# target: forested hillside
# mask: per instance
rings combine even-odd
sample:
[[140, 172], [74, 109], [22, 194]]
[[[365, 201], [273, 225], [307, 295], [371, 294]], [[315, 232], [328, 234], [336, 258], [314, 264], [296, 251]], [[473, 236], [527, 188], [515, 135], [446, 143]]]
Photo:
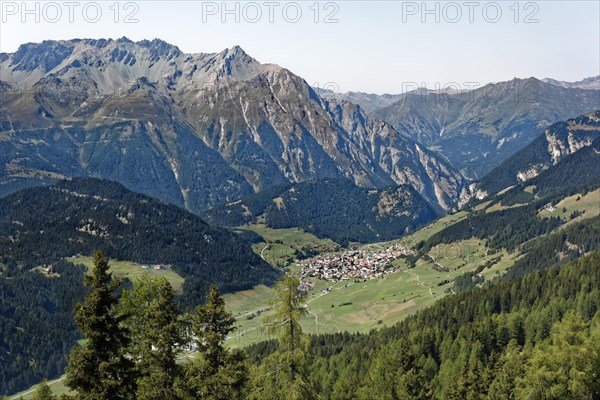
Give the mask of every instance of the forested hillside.
[[576, 223], [545, 237], [540, 237], [525, 245], [523, 250], [526, 255], [516, 262], [507, 272], [502, 278], [506, 280], [514, 279], [553, 265], [563, 264], [577, 259], [583, 255], [595, 250], [600, 249], [600, 216], [597, 215], [593, 218]]
[[8, 266], [9, 274], [20, 269], [51, 263], [60, 259], [78, 254], [89, 255], [96, 249], [103, 249], [109, 257], [121, 260], [129, 260], [144, 264], [162, 264], [170, 267], [185, 278], [184, 289], [186, 301], [190, 304], [197, 304], [201, 302], [211, 283], [216, 283], [225, 291], [239, 290], [249, 288], [259, 283], [272, 283], [278, 274], [254, 253], [247, 242], [227, 230], [211, 227], [198, 217], [173, 205], [167, 205], [149, 197], [132, 192], [117, 183], [93, 179], [63, 181], [52, 187], [37, 187], [24, 190], [0, 200], [0, 237], [1, 261]]
[[73, 308], [77, 301], [83, 299], [84, 289], [82, 282], [84, 269], [65, 262], [55, 262], [51, 276], [40, 270], [18, 273], [8, 278], [0, 272], [0, 349], [0, 395], [17, 392], [43, 379], [58, 376], [63, 372], [66, 365], [65, 356], [80, 336], [73, 318]]
[[477, 188], [489, 194], [498, 192], [510, 186], [515, 185], [532, 178], [559, 162], [562, 158], [578, 151], [583, 147], [589, 146], [594, 140], [600, 137], [600, 110], [563, 122], [558, 122], [552, 125], [528, 145], [510, 157], [478, 182]]
[[511, 208], [487, 213], [483, 211], [473, 213], [464, 220], [454, 224], [434, 235], [423, 244], [423, 249], [428, 250], [440, 243], [449, 243], [474, 237], [487, 240], [488, 247], [497, 250], [501, 248], [512, 250], [526, 241], [540, 235], [546, 235], [561, 224], [561, 220], [555, 217], [542, 219], [537, 217], [537, 212], [541, 205], [526, 205], [519, 207]]
[[394, 186], [383, 189], [366, 189], [355, 186], [352, 182], [343, 180], [323, 180], [297, 184], [271, 189], [213, 209], [207, 215], [207, 220], [212, 223], [228, 226], [235, 226], [256, 222], [259, 218], [272, 228], [285, 228], [298, 227], [319, 237], [329, 238], [343, 245], [349, 242], [369, 242], [389, 240], [399, 237], [434, 219], [437, 215], [433, 209], [415, 190], [408, 186]]
[[[564, 197], [579, 192], [586, 192], [600, 187], [600, 136], [588, 146], [576, 152], [565, 157], [558, 163], [545, 170], [533, 178], [517, 185], [505, 193], [493, 197], [500, 200], [504, 205], [511, 205], [522, 201], [525, 195], [525, 201], [537, 199], [548, 199], [553, 200], [559, 197]], [[531, 192], [529, 197], [523, 193], [527, 187], [531, 187]]]
[[83, 297], [82, 269], [64, 261], [75, 254], [90, 255], [96, 249], [104, 249], [111, 258], [171, 268], [185, 278], [178, 302], [185, 306], [195, 306], [203, 301], [211, 283], [217, 283], [224, 292], [250, 288], [259, 283], [271, 284], [279, 274], [253, 253], [248, 242], [229, 231], [209, 226], [198, 217], [182, 209], [130, 191], [117, 183], [93, 179], [62, 181], [54, 186], [25, 189], [0, 200], [0, 332], [0, 386], [5, 393], [21, 390], [45, 377], [55, 377], [61, 374], [66, 364], [65, 356], [81, 335], [73, 322], [73, 305]]
[[[523, 243], [538, 236], [547, 234], [565, 222], [557, 217], [542, 218], [538, 214], [540, 210], [547, 206], [558, 203], [562, 199], [576, 193], [584, 194], [600, 187], [600, 138], [596, 138], [591, 145], [565, 157], [558, 163], [545, 170], [534, 178], [519, 184], [507, 191], [491, 196], [491, 202], [484, 208], [473, 212], [464, 220], [450, 226], [428, 239], [422, 246], [426, 250], [440, 243], [449, 243], [474, 237], [488, 240], [488, 246], [493, 249], [505, 248], [510, 250]], [[492, 204], [500, 207], [492, 212]]]
[[[600, 251], [574, 262], [536, 272], [522, 278], [506, 281], [442, 299], [431, 307], [391, 327], [365, 335], [340, 334], [312, 337], [316, 358], [311, 367], [312, 375], [319, 384], [323, 399], [493, 399], [526, 398], [571, 399], [596, 398], [600, 393]], [[254, 360], [261, 359], [275, 348], [271, 342], [248, 349]]]

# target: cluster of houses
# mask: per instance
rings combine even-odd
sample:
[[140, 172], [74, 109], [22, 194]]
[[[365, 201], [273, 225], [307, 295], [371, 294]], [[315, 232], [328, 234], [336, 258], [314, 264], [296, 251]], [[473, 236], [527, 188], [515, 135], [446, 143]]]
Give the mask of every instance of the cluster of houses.
[[312, 290], [316, 285], [316, 283], [314, 282], [308, 281], [304, 279], [301, 278], [300, 283], [298, 287], [298, 290], [302, 292], [308, 292]]
[[151, 270], [149, 269], [156, 270], [167, 270], [171, 269], [171, 266], [169, 265], [156, 264], [154, 265], [141, 265], [141, 269], [146, 270]]
[[335, 282], [342, 280], [379, 278], [388, 273], [397, 272], [391, 265], [391, 261], [405, 255], [411, 254], [411, 251], [398, 244], [396, 244], [384, 249], [373, 251], [362, 250], [354, 251], [348, 251], [341, 254], [331, 253], [317, 256], [300, 262], [302, 269], [300, 274], [301, 282], [306, 282], [306, 278], [312, 277]]

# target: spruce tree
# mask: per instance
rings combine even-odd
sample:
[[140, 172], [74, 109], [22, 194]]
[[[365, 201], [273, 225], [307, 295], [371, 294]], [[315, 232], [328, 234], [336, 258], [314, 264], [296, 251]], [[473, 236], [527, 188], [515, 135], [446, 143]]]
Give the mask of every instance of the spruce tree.
[[137, 399], [142, 400], [158, 399], [163, 400], [173, 400], [177, 398], [174, 387], [174, 383], [180, 373], [180, 368], [176, 362], [176, 348], [183, 340], [178, 308], [174, 303], [174, 290], [168, 281], [164, 278], [151, 278], [145, 273], [141, 278], [136, 281], [132, 291], [124, 293], [121, 306], [121, 313], [128, 316], [126, 325], [131, 333], [131, 343], [129, 350], [132, 359], [136, 362], [137, 382]]
[[226, 311], [224, 302], [216, 285], [212, 285], [205, 305], [198, 306], [193, 317], [191, 330], [193, 338], [198, 349], [198, 355], [196, 359], [186, 365], [184, 378], [181, 385], [184, 398], [197, 399], [226, 400], [242, 398], [247, 378], [246, 358], [244, 353], [237, 351], [231, 352], [225, 347], [224, 343], [228, 336], [234, 329], [235, 320], [230, 312]]
[[398, 370], [400, 366], [399, 359], [395, 353], [395, 349], [393, 344], [388, 344], [377, 353], [369, 371], [365, 384], [358, 392], [358, 398], [362, 400], [368, 400], [373, 398], [377, 398], [383, 400], [393, 400], [397, 398], [396, 391], [396, 379]]
[[515, 390], [516, 388], [516, 381], [524, 372], [524, 356], [520, 350], [516, 340], [512, 338], [499, 361], [499, 367], [491, 384], [489, 390], [488, 399], [493, 400], [512, 399], [516, 398]]
[[109, 268], [108, 261], [104, 256], [103, 252], [99, 251], [94, 254], [93, 259], [94, 266], [91, 272], [84, 277], [84, 284], [90, 288], [83, 304], [78, 304], [75, 308], [75, 320], [87, 342], [81, 347], [77, 347], [71, 352], [66, 370], [65, 384], [77, 393], [76, 397], [83, 400], [130, 399], [135, 391], [135, 387], [132, 374], [133, 364], [126, 354], [128, 342], [127, 332], [122, 326], [123, 317], [118, 315], [116, 308], [119, 300], [115, 292], [121, 284], [120, 280], [113, 278], [112, 274], [108, 272]]

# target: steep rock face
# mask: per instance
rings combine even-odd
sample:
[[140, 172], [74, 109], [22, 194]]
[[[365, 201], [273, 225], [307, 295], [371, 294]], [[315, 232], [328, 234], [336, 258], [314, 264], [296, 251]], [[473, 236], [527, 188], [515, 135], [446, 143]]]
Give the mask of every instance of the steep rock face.
[[[237, 47], [212, 54], [184, 54], [176, 47], [159, 40], [135, 42], [123, 38], [116, 40], [76, 40], [23, 45], [15, 54], [3, 54], [0, 58], [0, 94], [4, 100], [0, 112], [0, 134], [4, 148], [0, 193], [5, 194], [41, 179], [54, 179], [69, 175], [95, 176], [118, 180], [131, 189], [149, 194], [198, 212], [220, 203], [279, 184], [329, 178], [347, 178], [364, 187], [380, 187], [396, 184], [409, 184], [438, 208], [447, 208], [457, 197], [464, 183], [463, 177], [446, 163], [385, 123], [369, 117], [356, 105], [343, 101], [323, 99], [301, 78], [284, 68], [258, 62]], [[52, 51], [54, 58], [43, 58]]]
[[459, 205], [465, 204], [472, 198], [483, 198], [489, 194], [495, 193], [508, 187], [534, 178], [544, 171], [557, 164], [567, 156], [589, 146], [600, 137], [600, 110], [576, 118], [554, 124], [548, 128], [531, 143], [523, 149], [515, 154], [493, 170], [479, 182], [472, 184], [461, 193]]
[[187, 208], [196, 212], [211, 204], [227, 201], [252, 192], [250, 185], [213, 150], [204, 143], [184, 119], [180, 118], [163, 96], [146, 79], [137, 79], [120, 93], [85, 100], [77, 109], [60, 119], [55, 116], [70, 107], [57, 96], [49, 96], [44, 92], [36, 92], [38, 106], [44, 110], [44, 115], [37, 115], [41, 121], [13, 120], [9, 112], [1, 116], [11, 123], [0, 134], [2, 177], [2, 192], [8, 192], [31, 185], [36, 180], [44, 181], [72, 176], [95, 176], [120, 182], [129, 188]]
[[545, 128], [553, 123], [596, 110], [600, 107], [600, 90], [590, 90], [577, 87], [564, 87], [531, 78], [491, 84], [474, 90], [455, 93], [420, 90], [408, 93], [392, 105], [374, 112], [372, 116], [385, 120], [401, 133], [423, 144], [429, 148], [437, 150], [466, 175], [472, 178], [480, 178], [496, 166], [529, 143]]
[[597, 114], [590, 114], [585, 121], [580, 120], [576, 122], [572, 120], [567, 122], [565, 138], [565, 130], [555, 127], [552, 129], [547, 129], [545, 133], [546, 139], [548, 143], [548, 152], [551, 158], [552, 164], [556, 164], [561, 159], [565, 156], [573, 153], [585, 146], [589, 146], [595, 137], [594, 132], [598, 133], [599, 130], [595, 123], [600, 122]]

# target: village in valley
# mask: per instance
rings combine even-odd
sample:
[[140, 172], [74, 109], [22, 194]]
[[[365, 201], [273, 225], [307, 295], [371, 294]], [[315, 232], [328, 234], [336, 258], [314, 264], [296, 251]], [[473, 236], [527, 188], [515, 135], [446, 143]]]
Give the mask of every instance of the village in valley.
[[338, 282], [342, 280], [355, 280], [364, 281], [375, 278], [381, 278], [386, 274], [398, 272], [391, 264], [393, 260], [403, 256], [412, 254], [412, 251], [399, 244], [396, 244], [389, 247], [378, 250], [361, 250], [347, 251], [343, 253], [329, 253], [316, 256], [298, 263], [302, 268], [299, 274], [301, 281], [301, 290], [309, 290], [314, 286], [307, 278], [316, 278], [333, 282]]

